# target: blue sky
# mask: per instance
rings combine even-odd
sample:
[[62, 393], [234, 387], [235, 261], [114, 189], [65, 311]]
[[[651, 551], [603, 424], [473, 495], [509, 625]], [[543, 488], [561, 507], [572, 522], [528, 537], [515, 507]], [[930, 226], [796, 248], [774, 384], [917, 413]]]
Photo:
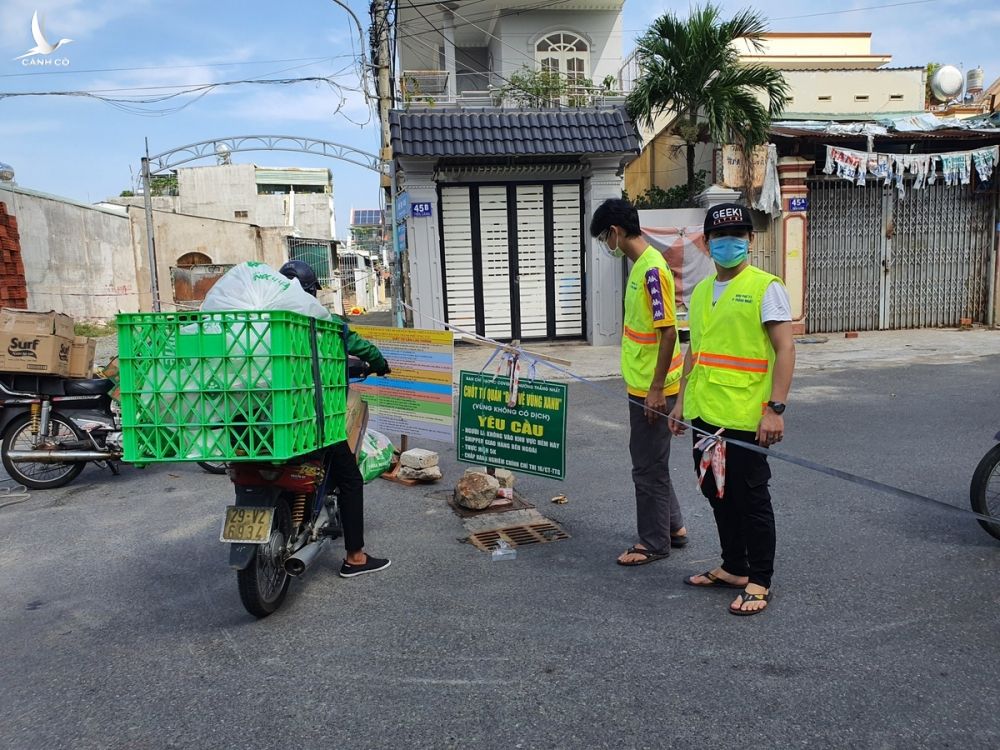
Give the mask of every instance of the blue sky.
[[[248, 134], [286, 134], [333, 141], [371, 152], [378, 151], [378, 127], [360, 89], [355, 57], [360, 41], [347, 12], [329, 0], [288, 0], [284, 3], [233, 0], [156, 2], [149, 0], [0, 0], [0, 93], [131, 89], [106, 96], [170, 93], [170, 88], [139, 89], [267, 77], [333, 76], [336, 86], [315, 83], [275, 86], [244, 85], [216, 89], [199, 99], [187, 95], [155, 106], [163, 108], [187, 103], [183, 109], [166, 115], [134, 114], [90, 98], [58, 96], [0, 98], [0, 160], [12, 164], [22, 186], [93, 203], [131, 186], [147, 136], [152, 154], [209, 138]], [[1000, 10], [988, 2], [965, 0], [860, 0], [854, 3], [835, 0], [760, 0], [752, 5], [769, 18], [773, 31], [873, 31], [873, 52], [893, 54], [893, 65], [922, 65], [930, 60], [984, 67], [987, 85], [1000, 74], [1000, 55], [992, 41], [1000, 30]], [[280, 166], [327, 166], [333, 170], [339, 234], [345, 234], [350, 209], [378, 206], [378, 177], [365, 169], [304, 154], [263, 152], [235, 155], [234, 161]], [[35, 9], [43, 13], [49, 42], [65, 37], [75, 40], [55, 53], [71, 61], [68, 68], [26, 67], [13, 59], [33, 46], [29, 22]], [[685, 10], [689, 3], [658, 0], [625, 0], [623, 45], [626, 52], [651, 20], [667, 9]], [[367, 3], [349, 0], [349, 4], [367, 29]], [[722, 2], [727, 13], [745, 7], [746, 3]]]

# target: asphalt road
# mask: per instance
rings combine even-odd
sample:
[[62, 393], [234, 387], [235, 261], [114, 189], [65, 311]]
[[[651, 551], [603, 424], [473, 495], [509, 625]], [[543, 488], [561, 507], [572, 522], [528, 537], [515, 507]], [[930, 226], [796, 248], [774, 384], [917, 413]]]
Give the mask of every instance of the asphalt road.
[[[1000, 746], [1000, 638], [1000, 544], [967, 518], [867, 490], [782, 463], [773, 464], [779, 543], [773, 605], [761, 616], [739, 619], [726, 614], [729, 592], [690, 590], [680, 578], [713, 566], [718, 547], [708, 507], [694, 489], [687, 441], [674, 443], [673, 470], [693, 542], [666, 561], [630, 570], [613, 564], [635, 533], [623, 402], [575, 383], [570, 392], [569, 478], [563, 483], [521, 476], [518, 489], [573, 535], [569, 540], [522, 548], [515, 561], [497, 562], [458, 540], [463, 526], [435, 492], [452, 486], [462, 468], [446, 451], [442, 486], [405, 488], [379, 480], [367, 488], [368, 549], [394, 558], [387, 572], [348, 581], [336, 577], [341, 543], [292, 592], [281, 612], [260, 622], [243, 612], [218, 532], [229, 483], [187, 464], [131, 469], [116, 478], [91, 467], [72, 485], [0, 511], [0, 748], [600, 748], [994, 748]], [[965, 509], [972, 470], [1000, 426], [999, 357], [969, 363], [805, 374], [796, 379], [782, 450], [933, 496]], [[547, 502], [558, 491], [569, 495], [566, 506]]]

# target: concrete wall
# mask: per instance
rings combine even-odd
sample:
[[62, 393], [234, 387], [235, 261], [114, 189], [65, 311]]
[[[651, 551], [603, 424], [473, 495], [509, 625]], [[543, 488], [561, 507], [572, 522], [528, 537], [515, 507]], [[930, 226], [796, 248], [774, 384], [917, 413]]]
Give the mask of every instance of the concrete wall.
[[[625, 189], [632, 198], [655, 186], [665, 190], [687, 182], [686, 163], [686, 150], [682, 148], [674, 154], [674, 147], [683, 145], [683, 141], [678, 137], [665, 133], [661, 133], [645, 146], [640, 156], [625, 167]], [[695, 173], [706, 171], [706, 183], [710, 185], [713, 181], [712, 173], [714, 144], [697, 144], [695, 148]]]
[[112, 318], [118, 311], [131, 312], [139, 310], [139, 288], [128, 220], [124, 210], [99, 208], [19, 187], [0, 189], [0, 197], [17, 218], [30, 309], [60, 311], [81, 320]]
[[[172, 200], [177, 213], [195, 216], [204, 216], [226, 221], [236, 221], [259, 226], [294, 226], [304, 238], [332, 239], [333, 196], [326, 193], [296, 193], [293, 197], [289, 195], [257, 194], [256, 167], [250, 163], [229, 165], [183, 169], [178, 170], [178, 196]], [[246, 217], [238, 216], [236, 212], [246, 212]]]
[[871, 54], [871, 33], [866, 32], [848, 33], [767, 33], [762, 41], [763, 50], [757, 51], [746, 39], [739, 39], [733, 45], [741, 55], [748, 56], [866, 56]]
[[[789, 86], [792, 100], [786, 107], [785, 114], [826, 114], [841, 113], [856, 114], [922, 111], [924, 107], [925, 71], [921, 68], [868, 70], [785, 70], [782, 74]], [[764, 103], [764, 97], [757, 97]], [[859, 101], [858, 97], [868, 97]]]
[[[177, 266], [178, 259], [185, 254], [195, 252], [208, 256], [213, 264], [236, 264], [250, 260], [264, 261], [276, 269], [288, 259], [285, 238], [287, 231], [279, 228], [263, 228], [242, 223], [195, 216], [156, 211], [154, 215], [154, 232], [159, 292], [164, 311], [172, 309], [175, 302], [171, 281], [170, 269]], [[141, 208], [129, 207], [128, 218], [131, 224], [133, 249], [136, 270], [142, 291], [139, 301], [145, 310], [150, 308], [151, 296], [146, 290], [151, 289], [146, 241], [145, 215]]]

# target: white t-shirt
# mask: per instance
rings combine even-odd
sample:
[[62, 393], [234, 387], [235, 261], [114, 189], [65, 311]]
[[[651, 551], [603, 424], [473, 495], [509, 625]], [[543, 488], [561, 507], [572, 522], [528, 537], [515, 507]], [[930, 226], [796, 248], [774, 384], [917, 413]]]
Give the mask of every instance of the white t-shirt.
[[[789, 297], [783, 284], [773, 281], [768, 287], [762, 300], [761, 315], [762, 323], [791, 321], [791, 309]], [[728, 285], [729, 281], [718, 281], [714, 281], [713, 295], [713, 305], [716, 303]]]

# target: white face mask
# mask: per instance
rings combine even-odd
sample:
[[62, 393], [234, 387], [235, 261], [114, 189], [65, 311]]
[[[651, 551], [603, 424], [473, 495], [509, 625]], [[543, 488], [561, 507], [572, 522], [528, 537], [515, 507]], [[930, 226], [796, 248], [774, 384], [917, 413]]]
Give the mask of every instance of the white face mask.
[[624, 252], [620, 247], [618, 243], [618, 232], [615, 230], [616, 242], [615, 247], [611, 248], [607, 241], [608, 240], [608, 236], [612, 230], [610, 228], [597, 237], [605, 251], [610, 257], [618, 259], [624, 257]]

